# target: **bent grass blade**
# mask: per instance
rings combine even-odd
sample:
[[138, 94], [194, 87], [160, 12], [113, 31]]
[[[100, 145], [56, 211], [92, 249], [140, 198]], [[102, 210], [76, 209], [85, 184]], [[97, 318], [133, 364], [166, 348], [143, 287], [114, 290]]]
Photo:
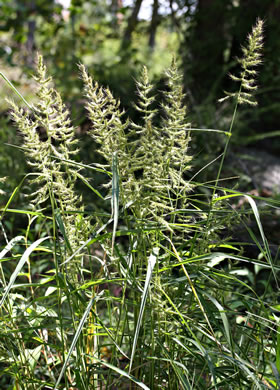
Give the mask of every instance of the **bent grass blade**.
[[279, 286], [275, 268], [272, 259], [271, 254], [267, 240], [265, 236], [260, 217], [256, 203], [252, 197], [248, 195], [244, 194], [238, 194], [232, 194], [219, 197], [217, 197], [214, 201], [215, 203], [220, 200], [226, 199], [238, 196], [244, 196], [248, 201], [251, 207], [255, 217], [257, 224], [263, 243], [265, 251], [264, 250], [264, 255], [266, 258], [271, 267], [272, 272], [278, 289], [280, 287]]
[[[17, 236], [8, 242], [8, 243], [5, 247], [0, 253], [0, 260], [4, 258], [5, 256], [13, 247], [15, 245], [20, 241], [26, 239], [22, 236]], [[3, 271], [1, 263], [0, 262], [0, 266], [1, 276], [4, 287], [6, 287], [6, 282]]]
[[[138, 379], [119, 368], [114, 366], [107, 362], [99, 359], [97, 358], [93, 358], [97, 361], [101, 363], [105, 366], [116, 372], [122, 376], [123, 376], [129, 379], [133, 382], [135, 383], [141, 388], [145, 390], [149, 390], [151, 389], [138, 380]], [[55, 388], [54, 390], [56, 390]]]
[[28, 259], [30, 255], [34, 250], [37, 246], [38, 246], [44, 241], [50, 238], [51, 237], [45, 237], [40, 239], [39, 239], [33, 243], [30, 247], [26, 249], [17, 266], [15, 270], [11, 276], [10, 280], [7, 286], [0, 302], [0, 309], [3, 304], [18, 275], [25, 263]]

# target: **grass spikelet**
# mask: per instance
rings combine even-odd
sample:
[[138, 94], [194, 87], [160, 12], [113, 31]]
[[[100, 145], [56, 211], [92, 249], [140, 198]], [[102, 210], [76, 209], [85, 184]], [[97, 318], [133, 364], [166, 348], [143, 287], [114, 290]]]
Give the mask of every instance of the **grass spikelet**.
[[261, 56], [262, 58], [263, 40], [263, 26], [264, 22], [260, 19], [258, 19], [255, 26], [253, 28], [251, 34], [248, 35], [248, 39], [247, 46], [242, 47], [243, 57], [238, 59], [242, 69], [239, 76], [237, 76], [230, 74], [231, 79], [236, 82], [240, 82], [240, 88], [238, 92], [234, 93], [225, 92], [226, 95], [227, 96], [219, 100], [221, 102], [231, 97], [232, 97], [236, 100], [238, 104], [242, 104], [257, 105], [257, 101], [253, 97], [252, 93], [257, 89], [256, 80], [257, 71], [254, 69], [262, 63]]

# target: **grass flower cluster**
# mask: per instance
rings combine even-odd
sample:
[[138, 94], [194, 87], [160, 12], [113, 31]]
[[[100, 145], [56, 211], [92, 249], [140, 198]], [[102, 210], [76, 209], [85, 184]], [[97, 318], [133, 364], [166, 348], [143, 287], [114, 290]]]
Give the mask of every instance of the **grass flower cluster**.
[[[46, 67], [43, 63], [42, 56], [38, 56], [37, 74], [33, 77], [38, 85], [37, 95], [38, 103], [33, 106], [30, 113], [19, 107], [11, 101], [11, 116], [23, 137], [23, 147], [29, 164], [34, 171], [35, 178], [29, 181], [31, 185], [35, 184], [37, 188], [32, 193], [32, 202], [37, 209], [51, 202], [52, 206], [56, 211], [57, 222], [67, 238], [67, 255], [76, 251], [87, 236], [90, 226], [89, 221], [85, 218], [81, 219], [79, 214], [74, 214], [73, 210], [83, 213], [82, 199], [76, 193], [74, 188], [78, 170], [62, 161], [71, 159], [78, 151], [74, 128], [71, 124], [68, 111], [59, 94], [52, 86], [52, 78], [47, 76]], [[70, 271], [72, 280], [77, 271], [73, 260]]]
[[191, 159], [188, 148], [190, 138], [188, 129], [190, 125], [186, 120], [186, 111], [180, 76], [174, 59], [166, 73], [168, 90], [165, 95], [165, 101], [161, 106], [162, 117], [160, 128], [152, 122], [154, 118], [159, 116], [159, 109], [153, 108], [154, 98], [153, 93], [153, 87], [150, 83], [146, 67], [144, 67], [141, 77], [137, 84], [137, 90], [139, 98], [136, 108], [141, 114], [143, 123], [137, 124], [127, 121], [121, 122], [122, 114], [119, 109], [119, 102], [114, 99], [110, 91], [93, 82], [82, 64], [80, 68], [85, 87], [83, 91], [88, 102], [86, 106], [92, 125], [90, 134], [100, 146], [99, 152], [104, 158], [108, 165], [112, 165], [112, 153], [117, 153], [120, 178], [120, 198], [124, 208], [128, 203], [138, 219], [153, 218], [163, 220], [162, 215], [175, 209], [174, 198], [178, 203], [178, 195], [182, 196], [192, 187], [184, 179], [184, 171], [190, 168], [189, 163]]
[[[277, 298], [278, 253], [273, 258], [262, 224], [256, 201], [260, 199], [220, 186], [220, 176], [232, 129], [237, 106], [241, 103], [254, 104], [255, 66], [259, 64], [262, 44], [262, 22], [258, 21], [244, 49], [240, 76], [230, 76], [241, 84], [239, 93], [226, 95], [237, 99], [230, 130], [219, 132], [228, 137], [214, 185], [193, 182], [190, 178], [191, 151], [191, 126], [188, 122], [181, 77], [174, 59], [165, 74], [166, 86], [159, 103], [145, 66], [137, 83], [138, 100], [135, 107], [141, 117], [137, 124], [126, 118], [119, 101], [105, 88], [92, 79], [84, 65], [78, 66], [84, 85], [85, 108], [91, 125], [89, 132], [96, 145], [104, 164], [78, 163], [73, 159], [79, 150], [68, 111], [47, 73], [41, 56], [39, 56], [36, 80], [38, 84], [38, 103], [23, 109], [11, 102], [11, 116], [20, 132], [23, 142], [22, 148], [33, 171], [25, 176], [2, 210], [1, 227], [6, 243], [0, 253], [0, 388], [14, 390], [69, 390], [142, 389], [146, 390], [257, 389], [277, 389], [280, 385], [279, 332], [280, 314]], [[106, 201], [97, 212], [86, 212], [82, 197], [77, 194], [76, 184], [78, 180], [87, 185], [94, 201], [103, 197], [84, 175], [87, 170], [94, 170], [102, 175], [111, 201], [111, 214], [106, 211]], [[248, 235], [258, 250], [258, 256], [244, 256], [242, 245], [224, 238], [234, 220], [245, 224], [250, 217], [256, 221], [257, 234], [248, 226]], [[5, 225], [10, 213], [27, 216], [28, 224], [26, 230], [15, 237], [9, 237]], [[16, 195], [27, 179], [31, 194], [29, 207], [22, 210], [11, 208]], [[249, 207], [231, 207], [232, 199], [244, 196]], [[256, 281], [262, 271], [266, 273], [262, 286]], [[279, 202], [267, 199], [266, 203], [279, 208]]]
[[256, 24], [253, 29], [251, 34], [249, 34], [248, 39], [248, 44], [246, 47], [242, 47], [243, 57], [238, 59], [238, 63], [240, 64], [242, 69], [239, 76], [236, 76], [230, 73], [230, 78], [234, 81], [240, 83], [240, 88], [238, 92], [232, 93], [226, 92], [226, 97], [219, 100], [222, 101], [228, 98], [235, 98], [238, 104], [242, 104], [257, 105], [257, 102], [252, 95], [252, 92], [257, 89], [256, 80], [257, 71], [254, 69], [261, 64], [262, 51], [263, 45], [263, 21], [260, 19], [258, 19]]

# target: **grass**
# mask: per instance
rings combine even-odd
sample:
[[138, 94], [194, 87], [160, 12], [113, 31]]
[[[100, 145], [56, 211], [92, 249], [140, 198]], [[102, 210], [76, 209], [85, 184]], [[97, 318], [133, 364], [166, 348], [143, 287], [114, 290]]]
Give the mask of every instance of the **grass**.
[[[67, 110], [51, 83], [40, 55], [36, 74], [38, 103], [29, 106], [30, 112], [21, 109], [12, 103], [12, 117], [23, 136], [22, 148], [34, 172], [25, 176], [1, 210], [1, 227], [6, 244], [0, 254], [1, 299], [0, 304], [0, 383], [2, 389], [76, 389], [81, 390], [100, 389], [277, 389], [280, 385], [280, 355], [278, 287], [279, 251], [273, 256], [267, 239], [258, 204], [263, 199], [221, 186], [223, 164], [234, 124], [234, 114], [230, 130], [219, 134], [227, 139], [217, 174], [212, 183], [194, 183], [195, 174], [190, 175], [191, 156], [189, 152], [191, 125], [186, 122], [181, 80], [174, 60], [166, 73], [167, 87], [160, 110], [154, 108], [155, 99], [146, 68], [137, 84], [139, 99], [136, 109], [143, 115], [141, 124], [124, 121], [119, 104], [108, 90], [94, 83], [84, 67], [80, 68], [85, 87], [86, 106], [92, 125], [90, 132], [104, 161], [103, 165], [76, 163], [73, 159], [77, 146]], [[245, 80], [253, 87], [246, 77], [254, 74], [251, 60], [241, 62], [244, 72], [237, 81], [242, 85], [233, 97], [236, 111], [242, 98], [254, 103], [253, 96], [244, 95]], [[82, 198], [76, 195], [75, 184], [80, 180], [92, 194], [93, 202], [103, 202], [99, 210], [93, 212], [83, 204]], [[12, 215], [25, 215], [27, 227], [12, 239], [6, 231], [5, 222]], [[258, 256], [252, 256], [249, 245], [241, 245], [230, 237], [231, 227], [246, 226], [251, 245], [258, 249]], [[103, 175], [107, 194], [105, 198], [85, 177], [90, 169]], [[17, 210], [12, 207], [15, 197], [27, 187], [32, 195], [25, 209]], [[260, 49], [261, 22], [257, 21], [249, 40], [257, 56]], [[279, 207], [279, 200], [265, 199], [272, 211]], [[240, 207], [234, 200], [241, 197], [246, 200]], [[38, 129], [44, 128], [45, 136], [38, 136]], [[14, 85], [9, 86], [20, 96]], [[111, 200], [111, 213], [107, 211]], [[255, 230], [250, 222], [255, 220]]]

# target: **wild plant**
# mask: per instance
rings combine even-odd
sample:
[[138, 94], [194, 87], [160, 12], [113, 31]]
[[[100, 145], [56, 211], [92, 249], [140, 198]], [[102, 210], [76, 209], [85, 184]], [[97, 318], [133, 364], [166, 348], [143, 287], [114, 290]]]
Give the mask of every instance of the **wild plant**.
[[264, 24], [262, 20], [258, 18], [256, 25], [252, 28], [252, 33], [248, 35], [248, 42], [247, 47], [242, 47], [243, 57], [238, 59], [242, 69], [239, 76], [236, 76], [230, 73], [230, 78], [235, 82], [239, 83], [239, 91], [232, 93], [225, 91], [226, 96], [218, 101], [222, 102], [230, 98], [234, 100], [235, 105], [234, 110], [224, 151], [217, 177], [217, 180], [219, 180], [220, 175], [227, 150], [232, 132], [237, 110], [240, 104], [248, 104], [254, 106], [258, 104], [252, 93], [257, 89], [256, 80], [257, 72], [255, 69], [261, 62], [263, 43], [263, 32]]
[[[212, 200], [210, 206], [210, 210], [208, 214], [206, 226], [206, 234], [213, 229], [211, 226], [217, 226], [215, 218], [216, 196], [217, 189], [230, 142], [238, 108], [242, 104], [248, 104], [254, 106], [258, 105], [252, 93], [257, 89], [256, 79], [257, 73], [255, 69], [261, 62], [263, 43], [263, 20], [258, 19], [255, 26], [252, 28], [252, 32], [248, 36], [247, 46], [242, 47], [243, 57], [236, 60], [241, 64], [241, 69], [239, 76], [236, 76], [232, 74], [229, 75], [231, 79], [239, 84], [239, 88], [237, 92], [229, 92], [225, 91], [225, 97], [219, 99], [220, 104], [228, 99], [232, 99], [234, 103], [233, 115], [230, 123], [229, 130], [225, 133], [226, 137], [223, 153], [222, 153], [216, 178], [215, 183], [215, 187], [212, 193]], [[212, 216], [215, 219], [211, 222]]]
[[[32, 112], [27, 112], [11, 101], [11, 116], [18, 128], [23, 138], [23, 148], [29, 164], [35, 172], [35, 179], [29, 180], [30, 185], [36, 185], [35, 191], [31, 195], [31, 201], [38, 211], [43, 206], [51, 207], [56, 214], [57, 224], [63, 224], [59, 227], [65, 230], [65, 237], [67, 237], [66, 253], [69, 255], [75, 252], [81, 244], [88, 236], [90, 229], [90, 225], [87, 218], [82, 217], [83, 209], [82, 198], [77, 195], [74, 188], [78, 173], [77, 167], [63, 163], [78, 153], [77, 142], [74, 129], [71, 124], [68, 110], [63, 103], [60, 95], [52, 86], [52, 79], [47, 74], [46, 66], [44, 65], [42, 56], [38, 55], [37, 73], [34, 78], [38, 85], [37, 93], [38, 103], [30, 107]], [[73, 260], [69, 272], [72, 280], [77, 273], [77, 264]]]
[[[24, 212], [39, 219], [52, 219], [54, 241], [44, 235], [31, 244], [28, 240], [30, 224], [24, 237], [14, 237], [0, 253], [0, 259], [9, 262], [22, 239], [26, 247], [9, 280], [5, 268], [0, 267], [3, 293], [0, 303], [0, 363], [4, 379], [11, 378], [11, 389], [130, 389], [136, 388], [149, 389], [276, 389], [279, 385], [279, 313], [271, 279], [280, 269], [274, 265], [254, 198], [246, 196], [259, 227], [260, 241], [249, 231], [259, 250], [259, 258], [241, 256], [239, 244], [225, 241], [220, 234], [223, 226], [247, 215], [248, 211], [225, 207], [232, 197], [245, 195], [220, 186], [220, 176], [232, 129], [222, 133], [228, 137], [218, 173], [213, 186], [201, 183], [194, 183], [189, 174], [192, 157], [190, 152], [191, 126], [187, 119], [181, 76], [174, 59], [165, 74], [167, 83], [161, 104], [155, 104], [157, 99], [145, 66], [137, 84], [138, 100], [135, 107], [142, 118], [136, 124], [126, 118], [119, 102], [108, 88], [104, 88], [94, 81], [83, 65], [79, 66], [84, 85], [85, 106], [91, 125], [90, 133], [104, 162], [98, 170], [106, 174], [108, 195], [111, 200], [112, 215], [104, 214], [107, 220], [94, 226], [85, 215], [81, 197], [76, 195], [75, 183], [79, 178], [92, 189], [86, 178], [79, 172], [80, 168], [91, 169], [91, 165], [79, 164], [73, 161], [77, 146], [68, 111], [53, 87], [40, 55], [38, 61], [38, 103], [29, 107], [30, 113], [12, 103], [11, 115], [23, 137], [23, 149], [36, 176], [29, 184], [38, 186], [32, 201], [37, 208]], [[250, 93], [254, 89], [255, 67], [260, 61], [262, 22], [258, 22], [249, 38], [248, 48], [243, 49], [244, 59], [240, 60], [242, 71], [239, 77], [232, 77], [241, 84], [239, 92], [230, 96], [236, 99], [233, 120], [239, 103], [255, 103]], [[243, 267], [249, 263], [257, 269], [269, 271], [269, 280], [263, 293], [257, 288], [252, 271]], [[37, 273], [36, 260], [47, 253], [57, 260], [54, 269], [44, 269]], [[28, 262], [35, 279], [19, 285], [14, 284]], [[196, 191], [197, 186], [212, 190], [208, 200], [201, 199]], [[84, 247], [89, 250], [81, 263]], [[8, 209], [8, 204], [3, 211], [4, 218]]]
[[[149, 270], [149, 259], [155, 259], [159, 249], [160, 242], [167, 239], [162, 232], [178, 230], [175, 225], [176, 211], [186, 203], [186, 194], [193, 186], [185, 180], [184, 172], [190, 168], [191, 157], [188, 146], [190, 139], [189, 129], [190, 125], [186, 119], [186, 111], [180, 75], [177, 68], [174, 58], [171, 65], [166, 72], [167, 84], [167, 91], [161, 109], [162, 117], [159, 126], [154, 123], [154, 118], [159, 115], [159, 110], [154, 108], [153, 86], [149, 80], [147, 68], [144, 67], [140, 79], [137, 83], [138, 102], [135, 109], [141, 114], [141, 122], [137, 124], [125, 121], [123, 125], [120, 119], [122, 115], [119, 110], [119, 103], [112, 97], [111, 92], [92, 82], [83, 65], [79, 66], [85, 86], [85, 96], [88, 101], [86, 106], [92, 125], [90, 134], [100, 146], [99, 151], [109, 165], [112, 165], [117, 155], [119, 175], [120, 204], [133, 215], [134, 220], [128, 215], [123, 216], [128, 228], [140, 228], [140, 234], [131, 237], [128, 247], [134, 250], [126, 265], [133, 270], [134, 286], [139, 289], [139, 283], [138, 278]], [[137, 291], [133, 294], [136, 304], [134, 312], [136, 323], [136, 336], [133, 341], [132, 355], [130, 371], [137, 343], [138, 332], [142, 318], [139, 312], [141, 305], [141, 294]], [[150, 314], [159, 320], [161, 308], [160, 301], [162, 293], [158, 291], [155, 308]], [[161, 284], [159, 276], [155, 283], [155, 288]]]
[[126, 208], [128, 204], [134, 216], [140, 221], [153, 220], [165, 225], [168, 229], [172, 230], [166, 220], [165, 215], [176, 209], [179, 199], [186, 199], [185, 195], [192, 187], [184, 178], [184, 172], [190, 168], [189, 163], [191, 159], [188, 147], [190, 136], [188, 129], [190, 125], [186, 120], [186, 109], [184, 105], [184, 95], [182, 90], [181, 77], [177, 70], [175, 59], [166, 73], [168, 90], [165, 94], [165, 101], [161, 106], [162, 118], [160, 127], [153, 123], [154, 117], [159, 115], [158, 109], [152, 107], [156, 97], [152, 95], [153, 87], [150, 83], [146, 67], [143, 68], [141, 77], [137, 84], [138, 102], [135, 107], [142, 117], [142, 124], [125, 121], [122, 125], [121, 118], [124, 114], [119, 111], [119, 103], [112, 96], [110, 91], [93, 83], [84, 66], [79, 66], [85, 86], [85, 96], [88, 101], [86, 107], [89, 113], [89, 118], [92, 123], [90, 134], [100, 146], [99, 152], [104, 158], [106, 162], [112, 165], [113, 153], [117, 154], [120, 179], [120, 202]]

